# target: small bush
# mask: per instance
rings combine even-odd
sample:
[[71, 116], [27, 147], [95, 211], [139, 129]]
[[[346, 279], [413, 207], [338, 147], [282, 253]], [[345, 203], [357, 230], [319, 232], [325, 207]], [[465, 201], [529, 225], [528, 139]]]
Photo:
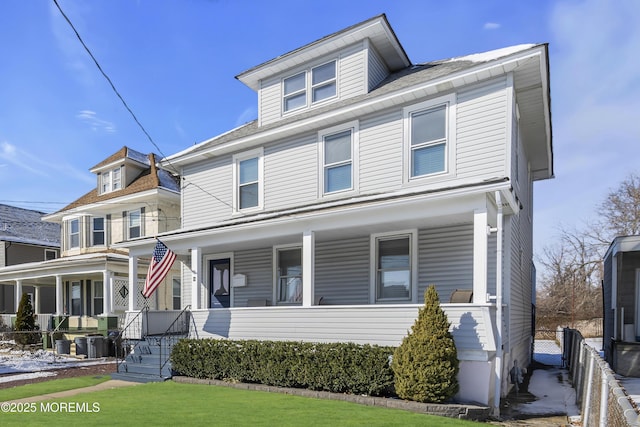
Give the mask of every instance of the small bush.
[[173, 349], [171, 356], [172, 369], [179, 374], [196, 378], [215, 379], [238, 382], [247, 382], [286, 387], [292, 387], [341, 393], [376, 395], [389, 395], [393, 389], [393, 373], [389, 365], [389, 360], [394, 348], [348, 343], [314, 343], [283, 341], [267, 341], [245, 340], [241, 341], [206, 339], [200, 340], [181, 340]]
[[17, 344], [26, 345], [39, 343], [41, 340], [41, 335], [36, 324], [34, 313], [30, 298], [28, 294], [23, 294], [20, 301], [16, 315], [14, 340]]
[[457, 375], [459, 370], [457, 352], [453, 338], [449, 330], [450, 324], [445, 313], [440, 306], [438, 296], [434, 286], [430, 286], [425, 293], [425, 306], [420, 309], [418, 317], [411, 330], [393, 354], [392, 368], [395, 374], [395, 388], [399, 397], [414, 401], [439, 403], [451, 398], [457, 393], [459, 386], [457, 380]]

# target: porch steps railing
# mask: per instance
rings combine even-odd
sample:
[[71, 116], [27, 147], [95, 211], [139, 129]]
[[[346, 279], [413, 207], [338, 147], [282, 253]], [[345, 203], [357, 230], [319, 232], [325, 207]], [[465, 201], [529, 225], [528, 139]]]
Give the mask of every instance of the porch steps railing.
[[[179, 340], [188, 336], [190, 313], [188, 305], [179, 313], [164, 333], [156, 335], [150, 335], [146, 333], [148, 329], [146, 323], [154, 312], [140, 312], [126, 325], [137, 332], [143, 332], [138, 338], [135, 333], [127, 335], [127, 327], [121, 332], [118, 346], [122, 354], [118, 355], [117, 372], [111, 375], [114, 379], [139, 382], [155, 382], [167, 380], [172, 376], [170, 357], [172, 348]], [[134, 320], [140, 318], [140, 324], [133, 324]]]

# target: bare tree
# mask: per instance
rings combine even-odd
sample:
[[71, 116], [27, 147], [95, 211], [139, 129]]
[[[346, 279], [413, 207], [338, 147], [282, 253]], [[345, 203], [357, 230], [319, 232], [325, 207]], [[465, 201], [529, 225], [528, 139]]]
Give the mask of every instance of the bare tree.
[[617, 189], [610, 191], [603, 201], [598, 206], [597, 212], [600, 218], [592, 229], [592, 235], [601, 243], [608, 246], [616, 236], [631, 235], [640, 234], [640, 177], [632, 173], [622, 181]]

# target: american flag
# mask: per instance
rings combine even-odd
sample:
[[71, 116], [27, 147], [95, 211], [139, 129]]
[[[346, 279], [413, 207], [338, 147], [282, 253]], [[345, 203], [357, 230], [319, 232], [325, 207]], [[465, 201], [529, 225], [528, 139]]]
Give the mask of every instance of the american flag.
[[154, 250], [152, 258], [149, 267], [143, 291], [143, 296], [148, 299], [164, 279], [171, 268], [176, 257], [176, 254], [169, 249], [165, 244], [158, 240]]

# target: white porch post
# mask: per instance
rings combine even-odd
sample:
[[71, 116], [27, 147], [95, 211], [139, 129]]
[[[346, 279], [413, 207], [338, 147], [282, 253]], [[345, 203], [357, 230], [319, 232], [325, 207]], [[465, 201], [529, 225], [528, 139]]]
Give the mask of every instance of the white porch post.
[[16, 280], [15, 291], [15, 311], [13, 312], [17, 313], [20, 301], [22, 297], [23, 290], [22, 289], [22, 281], [20, 280]]
[[138, 276], [137, 272], [138, 268], [138, 260], [136, 256], [129, 256], [129, 283], [128, 306], [128, 311], [137, 311], [137, 295], [139, 291], [138, 286]]
[[103, 270], [103, 311], [102, 316], [108, 316], [112, 311], [112, 296], [110, 291], [110, 287], [111, 273], [107, 270]]
[[487, 208], [482, 209], [476, 209], [474, 212], [474, 227], [473, 250], [473, 303], [478, 304], [486, 303], [487, 293], [487, 288], [488, 236], [488, 217]]
[[302, 306], [307, 307], [314, 305], [314, 279], [315, 271], [314, 267], [315, 249], [315, 232], [308, 230], [303, 233], [302, 264], [302, 285], [303, 289], [302, 300]]
[[40, 298], [41, 300], [40, 286], [34, 286], [34, 300], [33, 304], [34, 314], [40, 314]]
[[201, 248], [196, 247], [191, 249], [191, 270], [192, 274], [191, 289], [191, 309], [197, 309], [201, 308], [201, 290], [200, 281], [202, 265], [202, 252]]
[[62, 276], [56, 274], [55, 278], [56, 282], [56, 298], [55, 296], [56, 304], [56, 315], [60, 316], [64, 314], [64, 306], [63, 287]]

